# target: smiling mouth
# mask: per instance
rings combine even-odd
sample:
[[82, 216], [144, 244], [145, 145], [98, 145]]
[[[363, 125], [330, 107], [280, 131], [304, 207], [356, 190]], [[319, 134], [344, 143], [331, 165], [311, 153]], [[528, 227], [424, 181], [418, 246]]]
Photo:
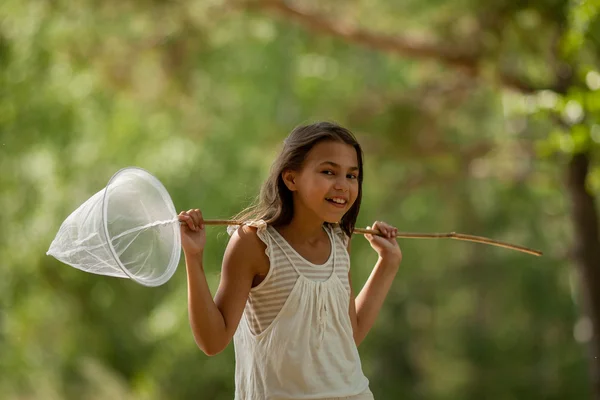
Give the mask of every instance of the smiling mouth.
[[326, 200], [336, 206], [341, 207], [345, 207], [347, 203], [347, 200], [340, 198], [326, 198]]

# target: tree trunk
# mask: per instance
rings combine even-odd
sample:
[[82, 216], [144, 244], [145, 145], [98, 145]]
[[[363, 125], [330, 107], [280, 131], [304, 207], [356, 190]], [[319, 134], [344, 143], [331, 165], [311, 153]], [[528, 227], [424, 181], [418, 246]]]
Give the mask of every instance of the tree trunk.
[[587, 191], [586, 183], [589, 167], [589, 155], [585, 153], [574, 154], [568, 165], [567, 181], [570, 193], [575, 240], [574, 255], [577, 265], [580, 278], [581, 296], [583, 303], [582, 311], [590, 319], [593, 329], [593, 333], [589, 343], [590, 376], [593, 394], [593, 398], [600, 400], [600, 255], [599, 220], [594, 197]]

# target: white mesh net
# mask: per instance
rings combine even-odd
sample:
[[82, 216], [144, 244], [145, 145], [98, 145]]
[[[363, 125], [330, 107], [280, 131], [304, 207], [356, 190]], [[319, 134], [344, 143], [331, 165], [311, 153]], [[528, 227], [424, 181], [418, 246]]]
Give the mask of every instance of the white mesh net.
[[62, 262], [84, 271], [97, 274], [132, 279], [145, 286], [159, 286], [168, 281], [176, 270], [180, 257], [181, 242], [178, 219], [173, 203], [167, 191], [159, 180], [143, 169], [131, 167], [119, 171], [112, 177], [107, 186], [89, 199], [72, 213], [62, 224], [47, 253]]

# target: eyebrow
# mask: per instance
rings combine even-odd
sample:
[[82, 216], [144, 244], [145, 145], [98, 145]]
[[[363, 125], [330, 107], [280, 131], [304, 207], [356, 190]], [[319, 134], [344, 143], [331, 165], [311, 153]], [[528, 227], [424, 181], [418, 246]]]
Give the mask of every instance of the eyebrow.
[[[337, 168], [340, 168], [341, 170], [341, 166], [338, 164], [334, 162], [330, 161], [325, 161], [320, 164], [321, 166], [325, 164], [327, 164]], [[360, 169], [356, 166], [354, 166], [349, 168], [350, 171], [357, 171]]]

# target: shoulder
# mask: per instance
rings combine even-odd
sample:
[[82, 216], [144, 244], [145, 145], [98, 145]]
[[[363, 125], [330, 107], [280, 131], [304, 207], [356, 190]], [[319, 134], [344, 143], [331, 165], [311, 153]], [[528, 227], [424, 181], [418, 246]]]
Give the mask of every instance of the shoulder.
[[228, 246], [239, 250], [247, 251], [250, 253], [256, 253], [263, 252], [266, 246], [259, 237], [258, 229], [257, 227], [244, 224], [231, 231], [231, 237]]
[[262, 234], [261, 227], [253, 226], [245, 223], [244, 225], [228, 228], [231, 237], [226, 250], [226, 257], [236, 262], [241, 262], [250, 267], [259, 275], [263, 270], [269, 266], [269, 260], [266, 254], [267, 246], [261, 238]]

